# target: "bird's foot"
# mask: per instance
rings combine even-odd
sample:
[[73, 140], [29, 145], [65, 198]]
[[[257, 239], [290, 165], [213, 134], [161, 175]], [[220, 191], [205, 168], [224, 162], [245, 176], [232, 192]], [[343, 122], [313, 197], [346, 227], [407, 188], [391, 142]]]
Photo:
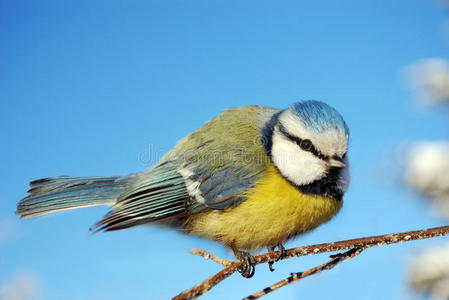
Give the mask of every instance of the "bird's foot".
[[273, 268], [273, 264], [286, 256], [286, 250], [282, 243], [278, 243], [277, 245], [267, 247], [269, 252], [271, 253], [275, 253], [276, 252], [275, 249], [277, 246], [279, 253], [278, 257], [274, 260], [269, 261], [268, 263], [270, 271], [272, 272], [276, 269]]
[[253, 256], [247, 252], [242, 251], [232, 248], [234, 249], [232, 249], [236, 258], [242, 263], [242, 267], [239, 271], [243, 277], [247, 278], [251, 278], [254, 275], [255, 271], [255, 260]]

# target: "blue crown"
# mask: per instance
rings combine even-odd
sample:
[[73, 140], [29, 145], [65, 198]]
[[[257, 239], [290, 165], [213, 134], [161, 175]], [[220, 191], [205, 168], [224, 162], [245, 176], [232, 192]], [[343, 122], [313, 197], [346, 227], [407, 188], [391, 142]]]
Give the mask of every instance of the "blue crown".
[[309, 101], [298, 102], [292, 105], [290, 109], [304, 121], [306, 125], [314, 131], [321, 133], [331, 129], [336, 129], [342, 131], [344, 134], [349, 136], [349, 129], [342, 116], [337, 110], [323, 102], [314, 100], [307, 100]]

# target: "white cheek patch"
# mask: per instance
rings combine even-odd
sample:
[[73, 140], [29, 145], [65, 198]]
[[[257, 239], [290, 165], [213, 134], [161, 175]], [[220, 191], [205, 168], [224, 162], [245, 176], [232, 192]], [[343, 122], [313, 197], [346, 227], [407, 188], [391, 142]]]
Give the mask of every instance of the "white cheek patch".
[[200, 203], [205, 203], [205, 199], [203, 198], [202, 193], [200, 189], [200, 182], [194, 179], [197, 175], [193, 172], [193, 168], [189, 164], [185, 163], [178, 167], [177, 171], [181, 174], [184, 179], [185, 183], [189, 196], [195, 199]]
[[323, 177], [326, 175], [326, 165], [324, 161], [314, 156], [312, 153], [301, 150], [297, 144], [287, 139], [276, 129], [273, 138], [273, 144], [271, 153], [273, 162], [285, 177], [296, 185], [305, 185]]

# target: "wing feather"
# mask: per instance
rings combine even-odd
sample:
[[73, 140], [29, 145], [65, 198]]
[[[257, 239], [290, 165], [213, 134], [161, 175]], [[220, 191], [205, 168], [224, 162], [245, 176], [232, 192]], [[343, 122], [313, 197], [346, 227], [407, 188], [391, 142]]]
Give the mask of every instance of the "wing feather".
[[103, 230], [108, 231], [122, 229], [138, 225], [163, 219], [175, 215], [179, 216], [186, 214], [186, 203], [189, 198], [183, 177], [177, 171], [177, 165], [171, 162], [167, 162], [156, 166], [148, 171], [137, 175], [136, 179], [132, 186], [124, 193], [112, 207], [110, 212], [101, 220], [94, 225], [92, 229], [99, 231]]

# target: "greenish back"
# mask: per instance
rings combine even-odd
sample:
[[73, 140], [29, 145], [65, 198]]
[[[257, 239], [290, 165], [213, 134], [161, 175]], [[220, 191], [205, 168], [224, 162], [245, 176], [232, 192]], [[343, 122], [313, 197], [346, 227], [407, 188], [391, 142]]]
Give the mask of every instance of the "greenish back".
[[163, 162], [170, 160], [183, 160], [187, 162], [195, 162], [199, 167], [209, 171], [216, 169], [223, 169], [229, 167], [236, 167], [242, 172], [259, 173], [264, 170], [269, 160], [261, 140], [261, 131], [266, 123], [272, 115], [279, 110], [262, 106], [245, 106], [226, 110], [196, 131], [179, 141], [175, 147], [164, 156], [160, 161]]
[[236, 108], [228, 109], [182, 140], [169, 152], [162, 158], [161, 163], [168, 161], [177, 161], [179, 165], [191, 165], [196, 176], [195, 180], [201, 183], [199, 187], [204, 196], [207, 207], [214, 209], [223, 209], [240, 203], [243, 199], [238, 196], [254, 185], [267, 169], [270, 162], [262, 141], [262, 130], [268, 120], [279, 110], [262, 106], [245, 106]]

